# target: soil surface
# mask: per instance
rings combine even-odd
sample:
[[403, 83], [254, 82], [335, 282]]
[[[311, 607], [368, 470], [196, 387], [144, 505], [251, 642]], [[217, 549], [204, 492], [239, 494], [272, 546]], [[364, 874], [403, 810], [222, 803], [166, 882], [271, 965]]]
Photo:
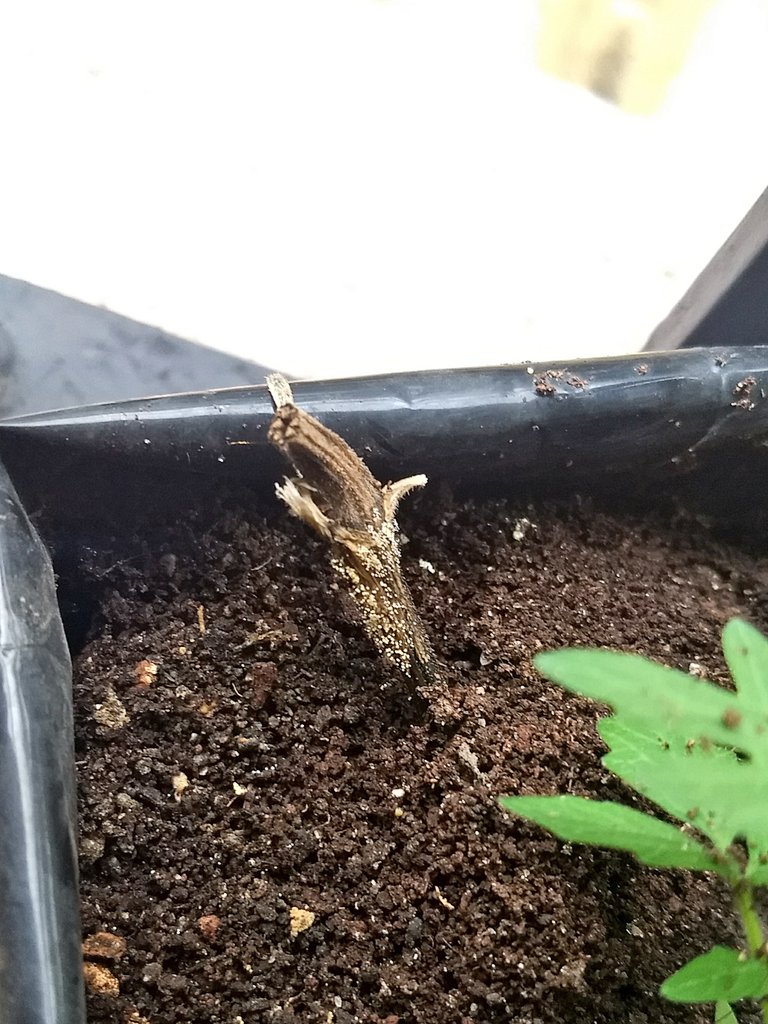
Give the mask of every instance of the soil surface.
[[574, 793], [633, 802], [633, 796], [599, 765], [603, 748], [594, 729], [599, 709], [541, 680], [530, 663], [536, 651], [579, 643], [636, 650], [686, 670], [728, 680], [717, 641], [722, 624], [736, 612], [768, 627], [768, 561], [714, 538], [693, 519], [611, 517], [587, 503], [529, 508], [505, 503], [459, 504], [446, 496], [424, 498], [402, 517], [404, 571], [441, 663], [442, 686], [420, 694], [376, 656], [328, 569], [326, 549], [301, 525], [280, 512], [221, 510], [133, 540], [131, 551], [82, 551], [80, 587], [101, 599], [97, 632], [75, 661], [84, 935], [105, 930], [127, 941], [120, 959], [100, 961], [119, 982], [120, 993], [89, 994], [91, 1024], [252, 1024], [258, 1022], [401, 1024], [542, 1024], [711, 1021], [713, 1008], [676, 1007], [657, 996], [659, 983], [691, 956], [738, 936], [726, 893], [717, 879], [643, 869], [627, 855], [565, 845], [497, 808], [496, 795]]

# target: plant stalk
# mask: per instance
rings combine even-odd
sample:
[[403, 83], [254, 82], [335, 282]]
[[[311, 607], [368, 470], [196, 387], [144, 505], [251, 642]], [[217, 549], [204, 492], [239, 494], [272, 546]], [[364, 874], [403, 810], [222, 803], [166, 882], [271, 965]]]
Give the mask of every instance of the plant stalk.
[[[755, 907], [753, 886], [745, 879], [741, 879], [734, 887], [735, 904], [740, 916], [750, 955], [755, 956], [765, 955], [765, 937], [762, 924], [759, 918]], [[764, 1024], [768, 1024], [768, 997], [764, 997], [760, 1002]]]

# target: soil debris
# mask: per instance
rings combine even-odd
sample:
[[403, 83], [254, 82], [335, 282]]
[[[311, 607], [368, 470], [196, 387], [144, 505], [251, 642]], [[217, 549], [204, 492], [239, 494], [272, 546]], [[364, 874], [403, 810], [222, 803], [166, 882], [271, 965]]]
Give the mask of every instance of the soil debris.
[[184, 772], [180, 772], [172, 776], [172, 789], [174, 798], [176, 802], [181, 802], [182, 798], [190, 783], [187, 776]]
[[86, 986], [89, 991], [95, 994], [113, 999], [120, 994], [120, 987], [118, 979], [107, 967], [87, 960], [83, 966], [84, 977]]
[[748, 376], [737, 383], [732, 393], [736, 400], [730, 403], [732, 407], [750, 411], [755, 408], [755, 402], [753, 399], [754, 390], [757, 386], [757, 381], [753, 376]]
[[158, 664], [149, 659], [143, 659], [135, 665], [134, 673], [136, 680], [138, 686], [148, 687], [155, 681], [158, 671]]
[[294, 937], [310, 928], [314, 924], [315, 918], [315, 914], [306, 908], [290, 907], [290, 929], [291, 937]]
[[198, 918], [197, 924], [200, 931], [204, 938], [210, 942], [215, 940], [222, 922], [220, 918], [216, 915], [204, 915]]
[[125, 707], [111, 686], [107, 686], [101, 702], [95, 706], [92, 715], [93, 719], [100, 725], [109, 729], [118, 730], [127, 725], [130, 720]]
[[555, 395], [558, 392], [556, 386], [552, 383], [553, 371], [549, 370], [535, 376], [533, 380], [535, 394], [546, 397]]
[[252, 704], [257, 708], [263, 707], [278, 679], [278, 667], [272, 662], [254, 662], [245, 676], [245, 681], [250, 684]]
[[102, 931], [87, 936], [83, 941], [82, 949], [84, 957], [117, 960], [125, 954], [127, 947], [125, 939], [112, 933]]
[[575, 390], [583, 390], [589, 387], [589, 382], [576, 374], [569, 374], [567, 370], [548, 369], [534, 376], [534, 389], [537, 394], [544, 396], [551, 396], [557, 393], [557, 388], [555, 382], [563, 381], [568, 386]]
[[512, 536], [515, 541], [520, 542], [525, 539], [530, 530], [536, 531], [537, 527], [535, 523], [531, 522], [527, 517], [521, 517], [515, 521], [514, 527], [512, 532]]

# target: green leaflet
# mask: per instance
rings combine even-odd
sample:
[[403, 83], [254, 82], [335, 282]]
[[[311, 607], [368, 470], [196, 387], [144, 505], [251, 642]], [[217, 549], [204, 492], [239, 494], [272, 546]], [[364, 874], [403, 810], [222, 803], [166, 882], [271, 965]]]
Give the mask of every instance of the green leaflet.
[[[725, 851], [736, 837], [745, 837], [760, 850], [768, 847], [768, 775], [760, 766], [699, 748], [687, 749], [679, 744], [665, 745], [652, 736], [624, 729], [619, 740], [613, 740], [612, 749], [601, 759], [606, 767], [670, 814], [689, 823], [708, 836], [721, 851]], [[600, 731], [611, 737], [611, 727], [601, 722]]]
[[570, 842], [595, 845], [632, 852], [643, 863], [657, 867], [674, 867], [708, 871], [720, 870], [707, 849], [676, 827], [628, 807], [616, 803], [591, 800], [575, 796], [563, 795], [550, 797], [528, 796], [499, 798], [499, 803], [507, 811], [543, 826], [560, 838]]
[[538, 654], [533, 661], [539, 672], [566, 689], [609, 705], [626, 724], [655, 735], [695, 740], [705, 738], [712, 742], [750, 752], [755, 745], [755, 731], [747, 728], [744, 712], [737, 695], [711, 683], [700, 680], [637, 655], [599, 649], [576, 648]]
[[768, 639], [746, 621], [732, 618], [723, 629], [722, 644], [725, 657], [739, 695], [739, 707], [746, 712], [749, 719], [749, 727], [759, 736], [763, 737], [762, 743], [755, 744], [754, 755], [765, 761], [768, 757], [768, 736], [766, 732], [768, 725]]
[[690, 961], [663, 983], [661, 987], [661, 994], [672, 1001], [681, 1002], [706, 1002], [720, 1000], [729, 1002], [745, 998], [760, 998], [768, 994], [768, 963], [763, 959], [745, 958], [738, 950], [716, 945], [709, 952]]
[[615, 716], [608, 716], [597, 722], [597, 731], [610, 750], [619, 750], [628, 745], [633, 747], [637, 744], [643, 744], [649, 756], [655, 756], [655, 752], [671, 748], [684, 753], [690, 758], [718, 758], [733, 764], [740, 763], [737, 753], [732, 749], [711, 744], [691, 743], [678, 736], [663, 739], [655, 735], [626, 724], [623, 719]]

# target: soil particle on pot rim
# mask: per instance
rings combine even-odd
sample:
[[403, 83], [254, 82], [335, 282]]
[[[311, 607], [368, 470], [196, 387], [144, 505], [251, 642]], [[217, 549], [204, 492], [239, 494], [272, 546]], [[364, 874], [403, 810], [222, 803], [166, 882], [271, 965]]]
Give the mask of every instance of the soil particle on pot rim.
[[[539, 679], [530, 662], [537, 650], [575, 644], [598, 644], [632, 650], [727, 681], [718, 641], [722, 624], [736, 612], [766, 626], [766, 562], [717, 541], [697, 522], [611, 517], [587, 505], [526, 508], [502, 502], [432, 506], [426, 498], [417, 513], [404, 513], [403, 570], [441, 662], [440, 685], [424, 695], [381, 661], [351, 616], [349, 603], [329, 572], [323, 545], [280, 514], [230, 511], [135, 539], [131, 557], [103, 576], [113, 552], [83, 554], [82, 585], [102, 587], [100, 630], [77, 658], [75, 680], [81, 831], [89, 852], [80, 865], [85, 933], [107, 932], [125, 940], [126, 953], [110, 966], [120, 993], [88, 993], [91, 1024], [147, 1019], [152, 1024], [287, 1022], [422, 1024], [710, 1021], [713, 1009], [674, 1006], [656, 995], [664, 977], [715, 942], [739, 941], [726, 893], [718, 879], [644, 869], [622, 854], [569, 846], [501, 812], [494, 800], [501, 793], [576, 793], [632, 802], [632, 796], [601, 767], [596, 708]], [[113, 722], [93, 712], [114, 694], [126, 714]], [[171, 780], [181, 775], [187, 780], [178, 800]], [[158, 666], [148, 679], [140, 664]]]

